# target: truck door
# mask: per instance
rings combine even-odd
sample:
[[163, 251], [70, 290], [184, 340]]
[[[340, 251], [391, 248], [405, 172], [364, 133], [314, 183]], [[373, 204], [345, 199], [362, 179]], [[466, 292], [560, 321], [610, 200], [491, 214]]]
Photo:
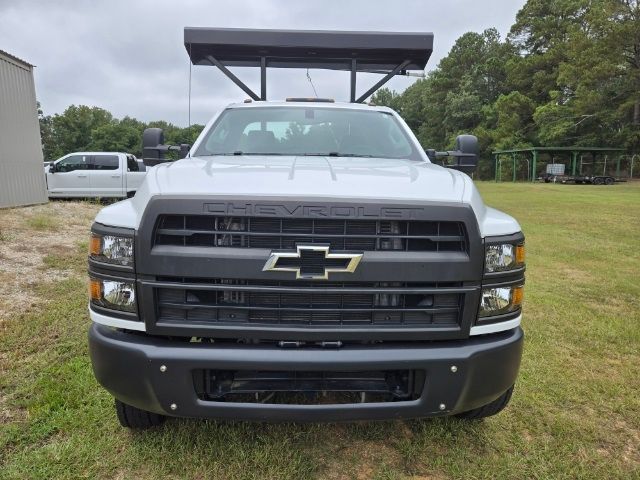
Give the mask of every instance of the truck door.
[[106, 197], [120, 197], [124, 196], [123, 181], [123, 171], [120, 156], [115, 154], [93, 155], [92, 161], [93, 169], [90, 176], [90, 183], [93, 196]]
[[[126, 155], [127, 165], [127, 170], [124, 183], [127, 194], [136, 192], [142, 183], [147, 171], [141, 170], [140, 165], [136, 159], [133, 155]], [[144, 167], [144, 164], [141, 165]]]
[[72, 154], [54, 162], [55, 168], [54, 173], [48, 172], [46, 177], [49, 196], [68, 197], [79, 197], [88, 196], [90, 192], [89, 172], [91, 167], [90, 160], [90, 156], [79, 154]]

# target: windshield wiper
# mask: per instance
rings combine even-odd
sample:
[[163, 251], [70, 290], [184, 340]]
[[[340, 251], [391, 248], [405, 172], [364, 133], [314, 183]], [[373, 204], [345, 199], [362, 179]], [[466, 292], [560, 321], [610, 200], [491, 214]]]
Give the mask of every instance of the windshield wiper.
[[329, 152], [328, 156], [339, 157], [356, 157], [371, 158], [375, 157], [373, 155], [361, 154], [347, 153], [333, 152]]
[[239, 156], [251, 155], [274, 156], [282, 156], [290, 154], [271, 152], [245, 152], [239, 150], [231, 152], [224, 152], [212, 153], [204, 155], [197, 155], [200, 156]]
[[201, 157], [216, 156], [232, 156], [237, 154], [239, 155], [242, 153], [230, 152], [215, 152], [217, 153], [213, 153], [194, 155], [195, 156]]
[[233, 152], [222, 152], [203, 155], [197, 155], [200, 156], [273, 156], [308, 156], [351, 157], [374, 158], [374, 155], [335, 152], [319, 153], [288, 153], [266, 152], [245, 152], [238, 150]]
[[287, 155], [289, 154], [274, 152], [251, 152], [235, 151], [234, 150], [233, 155], [238, 156], [251, 155], [272, 156], [282, 156]]
[[313, 153], [295, 154], [291, 154], [298, 156], [315, 156], [346, 157], [354, 157], [371, 158], [375, 157], [372, 155], [357, 154], [347, 153], [331, 152], [326, 153]]

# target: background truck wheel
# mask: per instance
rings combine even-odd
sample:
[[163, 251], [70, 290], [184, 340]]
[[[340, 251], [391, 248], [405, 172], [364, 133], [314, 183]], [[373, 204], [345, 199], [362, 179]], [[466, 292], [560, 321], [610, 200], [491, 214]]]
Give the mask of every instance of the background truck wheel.
[[601, 177], [597, 177], [593, 179], [593, 184], [598, 185], [602, 185], [604, 183], [604, 179]]
[[115, 400], [115, 404], [118, 420], [123, 427], [134, 429], [147, 429], [161, 424], [165, 421], [166, 417], [155, 413], [145, 411], [126, 404], [118, 400]]
[[614, 178], [610, 177], [606, 177], [604, 181], [606, 185], [613, 185], [615, 181]]
[[490, 403], [481, 407], [456, 415], [459, 418], [470, 420], [477, 420], [497, 414], [505, 408], [510, 400], [515, 386], [512, 386], [502, 395], [497, 399]]

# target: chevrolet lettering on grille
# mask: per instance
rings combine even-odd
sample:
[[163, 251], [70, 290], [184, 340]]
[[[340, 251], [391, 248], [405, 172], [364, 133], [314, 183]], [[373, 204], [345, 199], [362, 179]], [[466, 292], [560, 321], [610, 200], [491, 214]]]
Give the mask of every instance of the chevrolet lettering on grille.
[[295, 252], [287, 251], [272, 251], [270, 256], [264, 266], [262, 271], [284, 271], [296, 273], [296, 279], [328, 279], [329, 273], [351, 273], [355, 271], [363, 255], [362, 253], [331, 253], [329, 245], [297, 245]]

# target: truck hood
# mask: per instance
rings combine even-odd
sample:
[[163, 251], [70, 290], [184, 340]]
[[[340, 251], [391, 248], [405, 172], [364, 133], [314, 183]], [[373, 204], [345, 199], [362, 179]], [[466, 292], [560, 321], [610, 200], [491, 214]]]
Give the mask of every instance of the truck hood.
[[465, 186], [465, 175], [427, 162], [411, 160], [372, 158], [346, 158], [315, 156], [256, 156], [217, 156], [195, 157], [161, 165], [151, 170], [148, 178], [150, 194], [171, 195], [230, 195], [264, 197], [279, 196], [367, 199], [425, 200], [457, 203], [463, 201]]
[[296, 199], [317, 198], [358, 201], [367, 199], [382, 200], [443, 202], [468, 204], [474, 210], [482, 236], [505, 235], [521, 231], [519, 224], [509, 215], [485, 206], [477, 189], [468, 175], [426, 162], [394, 159], [278, 156], [248, 156], [242, 157], [213, 156], [191, 158], [159, 165], [150, 169], [142, 185], [134, 197], [103, 208], [96, 217], [96, 223], [134, 229], [138, 228], [149, 200], [156, 195], [189, 196], [244, 196], [249, 198], [282, 197], [288, 196]]

